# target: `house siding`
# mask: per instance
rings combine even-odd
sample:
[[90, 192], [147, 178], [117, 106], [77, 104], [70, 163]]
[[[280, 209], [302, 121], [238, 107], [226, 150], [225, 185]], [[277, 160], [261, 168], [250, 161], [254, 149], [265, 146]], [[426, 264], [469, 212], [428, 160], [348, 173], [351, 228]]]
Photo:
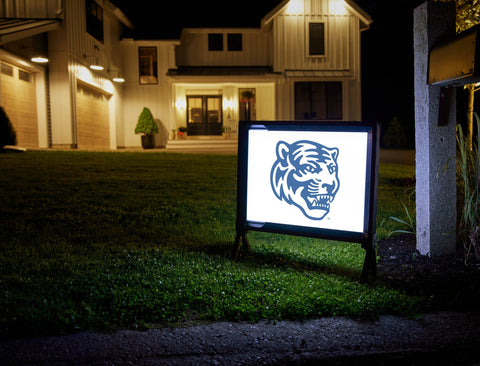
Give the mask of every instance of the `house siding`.
[[[109, 3], [100, 1], [99, 4], [103, 7], [104, 37], [103, 43], [90, 36], [86, 30], [85, 1], [66, 0], [64, 10], [66, 16], [59, 29], [49, 32], [50, 80], [50, 94], [52, 109], [51, 115], [52, 133], [52, 146], [66, 147], [70, 146], [75, 147], [78, 142], [78, 127], [76, 111], [76, 101], [77, 81], [79, 80], [93, 87], [107, 95], [109, 100], [109, 116], [110, 148], [115, 149], [117, 145], [117, 124], [122, 125], [121, 113], [117, 113], [117, 104], [122, 102], [122, 91], [120, 86], [116, 86], [110, 81], [111, 77], [110, 72], [122, 69], [119, 47], [121, 29], [120, 22], [116, 20]], [[92, 72], [88, 67], [94, 60], [105, 67], [102, 72]]]
[[[180, 39], [180, 44], [176, 50], [176, 63], [180, 66], [259, 66], [272, 65], [272, 39], [270, 33], [264, 31], [260, 29], [252, 29], [244, 28], [234, 29], [214, 28], [210, 29], [183, 29]], [[208, 51], [208, 34], [210, 33], [223, 34], [223, 51]], [[242, 51], [228, 51], [227, 44], [227, 34], [236, 33], [242, 34]]]
[[[121, 42], [122, 56], [125, 62], [125, 73], [126, 81], [124, 85], [123, 118], [124, 119], [120, 138], [118, 143], [120, 147], [131, 146], [140, 146], [140, 137], [134, 134], [134, 130], [139, 116], [144, 107], [148, 107], [151, 111], [155, 119], [159, 119], [161, 129], [168, 131], [174, 128], [177, 128], [175, 119], [174, 108], [172, 98], [172, 88], [170, 79], [166, 75], [168, 70], [176, 67], [175, 60], [175, 46], [178, 45], [178, 41], [134, 41], [131, 39], [126, 39]], [[158, 84], [144, 85], [139, 84], [138, 47], [155, 47], [157, 50], [157, 66]]]

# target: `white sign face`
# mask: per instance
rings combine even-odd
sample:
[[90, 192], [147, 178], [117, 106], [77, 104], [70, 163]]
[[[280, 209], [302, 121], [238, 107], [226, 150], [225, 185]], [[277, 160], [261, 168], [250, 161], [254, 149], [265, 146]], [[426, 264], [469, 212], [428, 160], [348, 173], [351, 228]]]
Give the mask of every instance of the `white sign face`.
[[310, 131], [276, 131], [261, 129], [250, 129], [248, 133], [248, 155], [246, 217], [247, 221], [301, 226], [310, 228], [327, 229], [361, 233], [365, 232], [366, 198], [366, 185], [368, 132]]

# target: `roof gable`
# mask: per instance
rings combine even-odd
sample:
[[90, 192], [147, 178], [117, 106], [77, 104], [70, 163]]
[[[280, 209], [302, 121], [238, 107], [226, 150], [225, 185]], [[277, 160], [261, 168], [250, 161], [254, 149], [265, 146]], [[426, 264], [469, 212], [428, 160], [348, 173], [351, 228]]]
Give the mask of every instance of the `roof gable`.
[[[360, 19], [361, 24], [361, 28], [368, 28], [372, 21], [371, 17], [352, 0], [336, 0], [339, 1], [343, 1], [346, 8], [352, 13]], [[267, 25], [277, 16], [281, 13], [285, 11], [287, 7], [293, 1], [306, 1], [304, 0], [284, 0], [278, 5], [264, 17], [262, 21], [262, 25]], [[316, 0], [319, 1], [329, 1], [327, 0]]]

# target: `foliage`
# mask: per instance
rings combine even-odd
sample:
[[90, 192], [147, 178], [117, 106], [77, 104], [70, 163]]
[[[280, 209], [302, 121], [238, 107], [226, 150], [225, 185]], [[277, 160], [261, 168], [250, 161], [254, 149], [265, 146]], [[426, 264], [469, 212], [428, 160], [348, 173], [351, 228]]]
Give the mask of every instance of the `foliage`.
[[478, 147], [478, 143], [480, 135], [479, 129], [480, 125], [479, 117], [475, 114], [477, 125], [477, 141], [470, 150], [468, 146], [468, 139], [464, 136], [461, 125], [457, 125], [457, 144], [458, 148], [457, 161], [457, 179], [459, 183], [460, 203], [462, 208], [461, 223], [461, 228], [466, 236], [465, 244], [466, 254], [466, 262], [472, 253], [480, 260], [480, 159]]
[[455, 1], [456, 7], [456, 28], [457, 34], [472, 27], [480, 23], [480, 0], [436, 0], [434, 1], [448, 2]]
[[148, 135], [156, 134], [160, 131], [159, 130], [158, 126], [151, 112], [148, 108], [144, 107], [140, 115], [139, 116], [135, 130], [135, 134], [142, 133]]
[[406, 133], [404, 127], [400, 121], [398, 117], [394, 117], [389, 123], [382, 138], [382, 143], [383, 147], [388, 148], [395, 148], [400, 149], [408, 147], [408, 141]]
[[[235, 236], [236, 190], [236, 156], [162, 153], [120, 153], [37, 151], [24, 154], [0, 154], [0, 337], [66, 333], [78, 330], [102, 330], [176, 325], [201, 321], [214, 321], [303, 319], [330, 315], [371, 316], [382, 313], [409, 314], [417, 311], [424, 300], [382, 286], [363, 285], [358, 282], [365, 251], [357, 244], [262, 233], [250, 233], [251, 252], [239, 262], [231, 261], [230, 254]], [[401, 206], [392, 204], [403, 190], [390, 182], [397, 177], [411, 177], [413, 167], [381, 165], [379, 213], [384, 218], [401, 213]]]
[[9, 118], [6, 113], [2, 107], [0, 107], [0, 148], [6, 145], [16, 145], [17, 141], [16, 134], [15, 130]]

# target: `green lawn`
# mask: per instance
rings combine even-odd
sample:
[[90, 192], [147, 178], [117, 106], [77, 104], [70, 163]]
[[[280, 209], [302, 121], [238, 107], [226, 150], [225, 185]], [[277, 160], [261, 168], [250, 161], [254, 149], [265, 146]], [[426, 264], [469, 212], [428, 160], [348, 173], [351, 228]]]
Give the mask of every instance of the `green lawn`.
[[[217, 320], [302, 319], [330, 315], [368, 316], [384, 313], [411, 314], [418, 310], [421, 299], [409, 297], [390, 288], [358, 284], [365, 251], [357, 244], [326, 241], [263, 233], [250, 233], [251, 253], [236, 263], [230, 259], [235, 233], [236, 199], [236, 156], [161, 153], [67, 152], [44, 151], [19, 154], [0, 154], [0, 337], [66, 333], [78, 330], [104, 330], [120, 328], [141, 328]], [[403, 217], [404, 186], [391, 183], [395, 179], [412, 178], [415, 167], [382, 164], [380, 172], [378, 232], [382, 238], [399, 226], [389, 216]]]

